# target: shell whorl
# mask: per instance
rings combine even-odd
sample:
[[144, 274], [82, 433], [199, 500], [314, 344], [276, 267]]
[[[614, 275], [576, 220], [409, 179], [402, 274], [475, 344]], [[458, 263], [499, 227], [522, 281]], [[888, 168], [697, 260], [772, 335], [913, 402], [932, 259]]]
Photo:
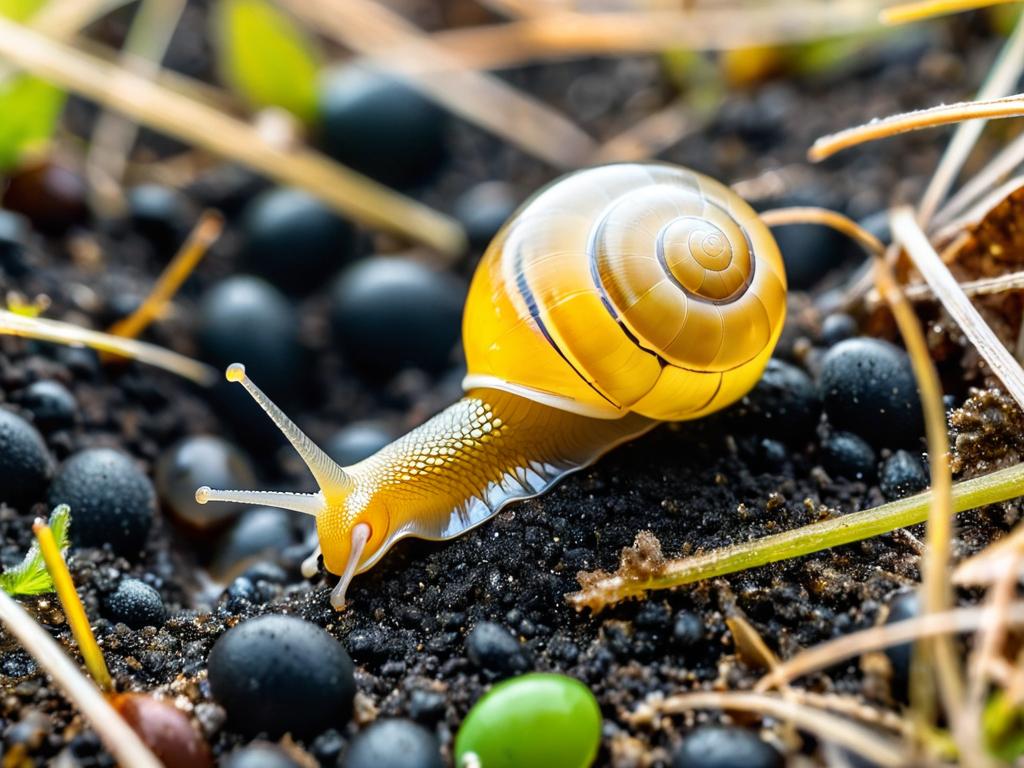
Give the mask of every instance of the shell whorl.
[[[608, 166], [572, 174], [544, 189], [521, 209], [487, 252], [471, 289], [464, 330], [470, 374], [466, 383], [521, 391], [536, 390], [544, 401], [569, 409], [612, 417], [628, 410], [659, 419], [693, 418], [731, 403], [753, 386], [772, 351], [784, 320], [786, 283], [781, 258], [770, 232], [743, 200], [718, 182], [683, 168], [652, 164]], [[558, 360], [529, 349], [529, 331], [557, 353]], [[486, 315], [496, 319], [489, 341], [478, 330]], [[499, 350], [512, 358], [520, 354], [519, 370], [498, 358]], [[553, 372], [560, 367], [561, 384]]]

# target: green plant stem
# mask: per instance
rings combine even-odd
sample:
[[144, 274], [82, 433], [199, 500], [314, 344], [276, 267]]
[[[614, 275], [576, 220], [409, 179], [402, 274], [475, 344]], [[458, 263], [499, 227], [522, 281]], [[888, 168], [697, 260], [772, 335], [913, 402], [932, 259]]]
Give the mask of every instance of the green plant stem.
[[[627, 598], [640, 596], [649, 590], [667, 589], [813, 553], [862, 540], [898, 529], [926, 522], [932, 502], [932, 493], [926, 492], [869, 509], [810, 524], [794, 530], [723, 548], [691, 557], [667, 561], [649, 578], [633, 578], [617, 573], [596, 581], [567, 599], [579, 609], [589, 607], [596, 610]], [[980, 477], [956, 483], [952, 488], [953, 512], [957, 513], [1008, 500], [1024, 495], [1024, 462]]]

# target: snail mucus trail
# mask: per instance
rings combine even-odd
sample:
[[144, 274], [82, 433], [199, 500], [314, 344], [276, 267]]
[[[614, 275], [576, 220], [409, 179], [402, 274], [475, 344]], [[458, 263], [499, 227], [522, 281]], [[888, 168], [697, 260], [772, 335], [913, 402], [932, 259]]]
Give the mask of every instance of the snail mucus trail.
[[586, 169], [555, 181], [528, 200], [497, 234], [473, 276], [464, 314], [463, 339], [468, 371], [461, 400], [372, 456], [352, 466], [340, 468], [274, 405], [236, 363], [228, 368], [227, 379], [241, 383], [277, 425], [307, 465], [321, 490], [314, 494], [197, 489], [197, 502], [226, 501], [281, 507], [315, 516], [320, 545], [303, 566], [303, 574], [313, 576], [321, 553], [327, 570], [341, 577], [330, 599], [340, 611], [352, 576], [373, 566], [395, 542], [407, 536], [438, 540], [456, 537], [492, 517], [507, 503], [541, 494], [562, 478], [663, 421], [696, 419], [736, 401], [757, 382], [779, 337], [785, 314], [786, 282], [781, 257], [771, 233], [748, 204], [722, 184], [688, 169], [662, 164], [625, 164]]

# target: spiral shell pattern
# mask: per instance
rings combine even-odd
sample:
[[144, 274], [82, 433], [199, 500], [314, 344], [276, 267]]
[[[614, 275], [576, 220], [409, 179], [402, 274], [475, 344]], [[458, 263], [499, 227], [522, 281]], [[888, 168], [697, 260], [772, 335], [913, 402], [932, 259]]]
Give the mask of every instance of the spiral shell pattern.
[[464, 338], [469, 369], [466, 385], [504, 388], [562, 408], [613, 418], [629, 411], [664, 420], [694, 418], [732, 403], [756, 383], [778, 338], [785, 315], [786, 280], [780, 254], [772, 236], [748, 204], [722, 184], [687, 169], [659, 164], [605, 166], [567, 176], [541, 191], [513, 217], [488, 250], [473, 280], [464, 321]]

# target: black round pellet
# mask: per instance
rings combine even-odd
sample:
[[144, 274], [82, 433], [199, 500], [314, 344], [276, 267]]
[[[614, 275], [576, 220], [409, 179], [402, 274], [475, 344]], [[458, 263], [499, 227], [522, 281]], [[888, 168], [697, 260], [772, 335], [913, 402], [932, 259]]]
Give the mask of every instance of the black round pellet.
[[230, 753], [220, 763], [221, 768], [300, 768], [299, 764], [290, 758], [283, 749], [274, 744], [259, 742], [253, 742], [247, 746]]
[[359, 369], [372, 376], [389, 376], [406, 367], [414, 367], [437, 373], [445, 368], [460, 334], [462, 312], [466, 289], [464, 284], [450, 274], [433, 270], [417, 262], [395, 257], [376, 257], [355, 263], [341, 274], [333, 286], [331, 318], [335, 342], [342, 353]]
[[335, 159], [383, 183], [400, 187], [416, 186], [430, 180], [445, 159], [444, 142], [447, 115], [431, 101], [393, 77], [365, 67], [348, 66], [325, 76], [320, 89], [321, 118], [324, 148]]
[[502, 626], [492, 622], [481, 622], [475, 626], [468, 636], [466, 642], [467, 654], [471, 662], [480, 668], [504, 676], [527, 671], [531, 667], [528, 653], [514, 636]]
[[27, 387], [21, 396], [20, 403], [32, 413], [35, 425], [45, 433], [72, 427], [78, 410], [78, 406], [74, 396], [63, 384], [52, 380], [40, 380]]
[[[907, 702], [908, 698], [911, 664], [913, 652], [913, 643], [904, 643], [903, 644], [888, 646], [885, 651], [890, 663], [892, 672], [891, 685], [891, 693], [897, 701]], [[904, 591], [893, 597], [889, 603], [889, 611], [885, 621], [886, 626], [892, 624], [917, 617], [920, 612], [920, 601], [916, 591]]]
[[912, 444], [918, 441], [923, 432], [923, 420], [916, 383], [907, 353], [886, 341], [870, 338], [856, 338], [843, 341], [831, 348], [823, 358], [819, 386], [826, 416], [836, 429], [854, 431], [877, 447], [893, 447]]
[[890, 501], [917, 493], [928, 487], [929, 481], [928, 473], [921, 460], [906, 450], [897, 450], [884, 463], [881, 470], [879, 486], [884, 496]]
[[204, 296], [200, 307], [198, 337], [203, 358], [221, 368], [238, 361], [246, 365], [249, 376], [273, 397], [287, 392], [295, 381], [300, 357], [298, 343], [298, 321], [291, 303], [273, 286], [258, 277], [240, 275], [222, 281]]
[[377, 721], [356, 736], [348, 750], [343, 763], [347, 768], [444, 768], [444, 762], [441, 757], [439, 743], [434, 734], [412, 721], [403, 719], [388, 719]]
[[29, 422], [10, 411], [0, 408], [0, 502], [21, 508], [41, 499], [53, 472], [53, 465], [42, 436]]
[[691, 731], [675, 751], [672, 760], [672, 768], [783, 768], [785, 762], [781, 754], [774, 748], [760, 739], [753, 733], [742, 728], [727, 726], [702, 726]]
[[184, 438], [167, 449], [157, 462], [155, 481], [160, 497], [180, 520], [198, 528], [211, 527], [238, 515], [243, 509], [239, 505], [226, 502], [211, 502], [200, 506], [195, 499], [195, 490], [202, 486], [227, 489], [248, 490], [256, 486], [255, 472], [247, 456], [235, 445], [216, 436], [202, 435]]
[[464, 228], [471, 247], [478, 251], [486, 248], [505, 222], [508, 221], [519, 205], [518, 197], [506, 182], [494, 181], [479, 183], [465, 192], [455, 202], [454, 213]]
[[856, 320], [850, 315], [843, 313], [835, 313], [829, 315], [823, 320], [821, 330], [821, 340], [824, 345], [831, 346], [857, 335], [858, 327]]
[[136, 230], [150, 241], [161, 255], [167, 255], [175, 251], [183, 241], [196, 217], [196, 212], [187, 197], [175, 189], [157, 184], [143, 184], [130, 188], [126, 195], [130, 219]]
[[324, 447], [326, 453], [341, 466], [348, 466], [364, 459], [375, 453], [392, 442], [395, 436], [391, 430], [378, 422], [366, 421], [352, 423], [340, 429], [331, 436]]
[[294, 188], [276, 188], [263, 193], [252, 200], [244, 212], [242, 226], [244, 240], [243, 257], [248, 268], [282, 290], [292, 293], [307, 293], [316, 289], [327, 279], [353, 258], [356, 250], [355, 233], [351, 224], [308, 193]]
[[111, 621], [123, 623], [134, 629], [139, 629], [145, 626], [162, 626], [166, 618], [166, 610], [159, 592], [147, 584], [137, 579], [125, 578], [119, 584], [116, 590], [105, 597], [103, 602], [104, 616]]
[[271, 614], [248, 620], [232, 628], [217, 641], [208, 659], [208, 675], [213, 697], [226, 710], [231, 728], [248, 735], [266, 733], [275, 738], [288, 732], [299, 738], [310, 738], [333, 726], [341, 727], [351, 715], [355, 688], [351, 658], [339, 642], [317, 625], [292, 616]]
[[71, 508], [71, 539], [78, 546], [98, 547], [109, 544], [116, 553], [130, 558], [138, 555], [145, 544], [156, 510], [156, 494], [152, 483], [131, 458], [113, 449], [97, 448], [75, 453], [60, 467], [50, 488], [49, 502], [52, 507], [66, 502]]
[[247, 509], [219, 539], [210, 569], [220, 581], [225, 581], [233, 575], [259, 559], [279, 552], [294, 542], [293, 525], [294, 513], [265, 507]]
[[673, 637], [676, 643], [684, 647], [694, 647], [704, 639], [704, 627], [700, 617], [695, 613], [684, 610], [676, 614], [673, 625]]
[[869, 482], [874, 479], [876, 472], [876, 455], [870, 444], [855, 434], [847, 432], [835, 432], [826, 439], [822, 447], [821, 454], [822, 465], [828, 473], [834, 477], [843, 477], [848, 479]]
[[16, 280], [27, 275], [30, 271], [25, 252], [26, 245], [31, 227], [29, 221], [24, 217], [10, 211], [0, 210], [0, 273]]
[[803, 442], [813, 435], [820, 418], [821, 405], [817, 389], [808, 375], [797, 366], [775, 359], [770, 359], [757, 385], [733, 408], [734, 415], [743, 420], [752, 431], [791, 444]]

